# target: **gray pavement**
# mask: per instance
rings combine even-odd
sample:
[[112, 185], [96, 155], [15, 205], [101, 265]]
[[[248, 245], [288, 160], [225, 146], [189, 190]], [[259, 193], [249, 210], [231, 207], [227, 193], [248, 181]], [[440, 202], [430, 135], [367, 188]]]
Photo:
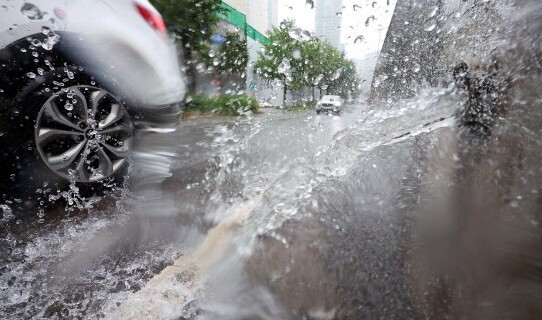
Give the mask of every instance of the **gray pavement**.
[[[520, 178], [524, 185], [501, 192], [515, 192], [524, 196], [516, 207], [500, 204], [502, 213], [511, 208], [524, 212], [536, 199], [527, 195], [540, 179], [514, 164], [514, 157], [504, 157], [504, 148], [495, 148], [490, 162], [481, 162], [469, 152], [451, 114], [460, 106], [460, 97], [443, 90], [430, 90], [413, 99], [378, 109], [352, 105], [342, 116], [317, 115], [311, 111], [286, 112], [272, 108], [250, 118], [196, 118], [181, 122], [173, 134], [146, 133], [140, 137], [130, 189], [122, 189], [82, 211], [65, 212], [63, 208], [47, 210], [43, 225], [31, 219], [3, 226], [0, 317], [31, 318], [91, 318], [95, 316], [118, 319], [404, 319], [480, 310], [459, 298], [448, 304], [450, 297], [461, 294], [498, 305], [497, 297], [472, 291], [471, 273], [455, 268], [456, 259], [484, 271], [472, 258], [473, 250], [489, 264], [496, 259], [489, 240], [481, 241], [477, 236], [491, 234], [487, 228], [468, 233], [478, 221], [460, 215], [472, 209], [459, 190], [467, 186], [487, 191], [485, 199], [501, 199], [490, 190], [475, 184], [504, 186]], [[518, 168], [516, 173], [501, 182], [488, 174], [487, 165]], [[487, 143], [497, 145], [510, 134], [505, 130]], [[475, 165], [478, 169], [469, 171], [473, 178], [462, 179], [463, 169]], [[505, 238], [515, 231], [531, 232], [521, 223], [518, 230], [501, 231]], [[485, 217], [502, 229], [503, 224], [499, 217]], [[458, 231], [462, 225], [468, 226], [465, 237]], [[524, 246], [517, 246], [513, 252], [523, 252]], [[536, 149], [529, 145], [524, 156]], [[505, 271], [499, 276], [513, 280]]]

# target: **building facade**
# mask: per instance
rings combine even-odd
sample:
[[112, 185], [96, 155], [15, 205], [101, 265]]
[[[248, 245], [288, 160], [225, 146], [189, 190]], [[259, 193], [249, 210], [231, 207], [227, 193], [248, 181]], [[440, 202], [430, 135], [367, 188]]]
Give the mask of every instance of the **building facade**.
[[222, 19], [221, 26], [225, 26], [228, 28], [234, 28], [245, 35], [249, 59], [245, 80], [246, 84], [246, 93], [251, 96], [256, 98], [260, 101], [274, 105], [282, 98], [277, 92], [276, 87], [258, 78], [254, 71], [254, 65], [259, 56], [258, 54], [262, 49], [264, 44], [270, 42], [266, 35], [268, 31], [278, 24], [278, 0], [226, 0], [222, 2], [226, 13], [217, 15]]
[[341, 43], [342, 4], [342, 0], [317, 0], [315, 3], [315, 32], [316, 36], [327, 41], [337, 49], [344, 52], [344, 47]]

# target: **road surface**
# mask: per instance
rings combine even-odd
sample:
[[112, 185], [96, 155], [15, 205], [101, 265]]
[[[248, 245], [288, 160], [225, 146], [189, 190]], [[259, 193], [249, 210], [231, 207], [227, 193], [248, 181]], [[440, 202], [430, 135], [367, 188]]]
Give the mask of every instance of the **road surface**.
[[14, 212], [15, 218], [3, 222], [1, 230], [0, 318], [114, 318], [139, 319], [152, 318], [175, 319], [414, 319], [418, 312], [432, 312], [446, 305], [448, 291], [443, 284], [431, 285], [446, 277], [427, 272], [412, 276], [432, 263], [424, 264], [424, 257], [437, 262], [442, 238], [435, 237], [435, 247], [423, 250], [416, 245], [417, 235], [451, 234], [456, 224], [444, 213], [424, 228], [423, 208], [434, 208], [423, 199], [449, 198], [442, 191], [454, 182], [462, 154], [453, 113], [461, 104], [461, 97], [444, 90], [430, 90], [413, 99], [384, 107], [350, 106], [341, 116], [317, 115], [312, 111], [285, 111], [267, 108], [261, 115], [240, 118], [220, 117], [198, 118], [183, 121], [173, 133], [147, 133], [141, 136], [132, 171], [131, 186], [91, 201], [85, 210], [70, 210], [58, 207], [20, 217]]

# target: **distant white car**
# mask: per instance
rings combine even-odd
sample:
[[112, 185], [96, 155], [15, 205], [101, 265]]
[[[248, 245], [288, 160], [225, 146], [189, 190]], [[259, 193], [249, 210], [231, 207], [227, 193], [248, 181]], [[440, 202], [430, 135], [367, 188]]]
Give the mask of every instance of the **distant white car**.
[[15, 185], [15, 189], [33, 192], [47, 183], [50, 188], [61, 182], [71, 180], [78, 184], [100, 186], [104, 180], [122, 180], [128, 157], [134, 146], [134, 134], [141, 120], [166, 123], [176, 121], [181, 112], [180, 105], [185, 93], [185, 83], [181, 73], [175, 48], [167, 34], [161, 16], [148, 0], [0, 0], [0, 144], [0, 186]]
[[323, 112], [337, 114], [341, 114], [343, 110], [343, 106], [344, 104], [343, 100], [340, 96], [334, 95], [326, 95], [322, 97], [322, 99], [317, 102], [316, 106], [316, 110], [317, 114], [319, 114]]

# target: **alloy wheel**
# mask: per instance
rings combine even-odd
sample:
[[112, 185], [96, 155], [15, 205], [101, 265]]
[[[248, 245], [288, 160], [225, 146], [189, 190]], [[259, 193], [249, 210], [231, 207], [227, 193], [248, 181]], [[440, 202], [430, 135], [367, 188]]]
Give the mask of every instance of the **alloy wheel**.
[[37, 117], [35, 129], [35, 142], [39, 155], [48, 168], [61, 177], [78, 182], [97, 182], [112, 176], [123, 166], [132, 148], [134, 131], [133, 124], [125, 107], [117, 98], [107, 91], [101, 88], [90, 86], [79, 85], [62, 89], [51, 96], [43, 105]]

